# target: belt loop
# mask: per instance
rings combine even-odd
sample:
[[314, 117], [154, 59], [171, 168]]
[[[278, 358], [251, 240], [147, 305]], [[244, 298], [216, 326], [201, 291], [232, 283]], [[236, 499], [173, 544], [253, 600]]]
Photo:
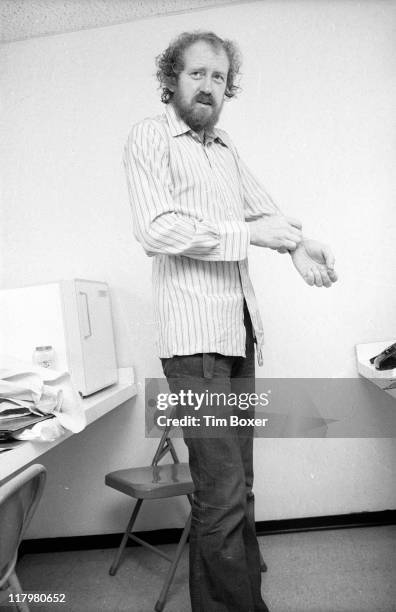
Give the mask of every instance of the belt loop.
[[213, 378], [215, 363], [215, 353], [203, 353], [203, 374], [204, 378], [208, 378], [209, 379]]

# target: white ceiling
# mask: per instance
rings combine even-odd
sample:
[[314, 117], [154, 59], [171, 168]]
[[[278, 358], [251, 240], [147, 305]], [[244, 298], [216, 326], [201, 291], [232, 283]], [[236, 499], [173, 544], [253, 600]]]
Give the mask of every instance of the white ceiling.
[[0, 42], [8, 42], [40, 36], [100, 27], [133, 21], [137, 19], [161, 14], [174, 13], [226, 4], [241, 3], [231, 0], [0, 0]]

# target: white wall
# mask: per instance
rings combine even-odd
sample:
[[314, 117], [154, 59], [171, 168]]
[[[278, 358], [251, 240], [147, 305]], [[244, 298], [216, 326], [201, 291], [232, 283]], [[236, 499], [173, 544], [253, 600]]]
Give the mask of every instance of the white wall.
[[[112, 288], [119, 365], [135, 364], [138, 380], [162, 375], [156, 354], [150, 281], [150, 262], [134, 239], [121, 157], [126, 136], [133, 122], [162, 111], [154, 75], [154, 58], [175, 34], [187, 29], [208, 28], [238, 41], [244, 54], [243, 91], [239, 98], [227, 103], [221, 123], [232, 135], [246, 161], [256, 171], [283, 210], [304, 220], [305, 234], [331, 242], [336, 253], [340, 282], [329, 291], [306, 287], [293, 271], [287, 256], [251, 249], [251, 268], [266, 327], [265, 365], [259, 375], [277, 377], [355, 377], [354, 343], [395, 337], [396, 214], [392, 196], [395, 187], [394, 110], [396, 104], [394, 31], [396, 8], [393, 2], [255, 2], [8, 44], [2, 49], [2, 85], [4, 93], [3, 212], [5, 226], [3, 287], [9, 287], [73, 276], [107, 280]], [[392, 439], [284, 440], [256, 441], [256, 474], [257, 520], [273, 519], [394, 508], [394, 448]], [[144, 438], [143, 401], [138, 397], [45, 456], [49, 477], [45, 500], [29, 532], [30, 538], [121, 531], [127, 516], [127, 499], [103, 486], [104, 473], [113, 469], [149, 461], [155, 442]], [[170, 513], [159, 513], [154, 504], [137, 528], [146, 529], [180, 525], [184, 515], [184, 502], [172, 502]], [[177, 441], [184, 457], [183, 442]]]

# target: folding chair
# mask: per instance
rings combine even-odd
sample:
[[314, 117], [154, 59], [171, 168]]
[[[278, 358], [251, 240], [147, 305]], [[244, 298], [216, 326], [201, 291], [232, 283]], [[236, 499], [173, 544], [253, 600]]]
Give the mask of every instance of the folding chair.
[[[168, 592], [189, 533], [191, 522], [191, 511], [186, 523], [173, 558], [170, 557], [157, 547], [152, 545], [133, 534], [132, 530], [144, 500], [169, 498], [184, 495], [188, 497], [190, 504], [192, 504], [192, 495], [194, 488], [190, 473], [188, 463], [180, 463], [173, 444], [169, 436], [171, 428], [166, 428], [163, 433], [152, 462], [150, 466], [139, 467], [114, 471], [105, 475], [105, 484], [137, 500], [117, 553], [109, 571], [110, 575], [114, 576], [119, 566], [127, 541], [131, 539], [144, 546], [167, 560], [171, 564], [158, 599], [154, 608], [157, 612], [161, 612], [164, 608]], [[169, 452], [174, 463], [158, 464]]]
[[[35, 512], [44, 488], [46, 476], [46, 469], [40, 463], [31, 466], [0, 487], [0, 591], [9, 590], [15, 595], [23, 592], [15, 571], [18, 549], [27, 528]], [[15, 601], [16, 608], [22, 612], [30, 612], [26, 602]]]
[[[105, 484], [137, 500], [114, 560], [109, 571], [110, 575], [114, 576], [118, 570], [127, 542], [131, 539], [144, 546], [169, 561], [171, 565], [166, 576], [159, 598], [156, 603], [154, 609], [158, 612], [163, 610], [173, 578], [190, 530], [191, 520], [191, 511], [186, 522], [173, 559], [164, 553], [157, 547], [151, 545], [132, 533], [133, 528], [144, 500], [169, 498], [183, 495], [187, 496], [191, 505], [194, 487], [191, 477], [188, 463], [180, 463], [173, 444], [169, 436], [171, 428], [167, 427], [164, 431], [153, 459], [150, 466], [132, 468], [114, 471], [105, 476]], [[174, 463], [158, 464], [168, 452], [171, 456]], [[260, 553], [260, 566], [261, 572], [267, 571], [267, 567]]]

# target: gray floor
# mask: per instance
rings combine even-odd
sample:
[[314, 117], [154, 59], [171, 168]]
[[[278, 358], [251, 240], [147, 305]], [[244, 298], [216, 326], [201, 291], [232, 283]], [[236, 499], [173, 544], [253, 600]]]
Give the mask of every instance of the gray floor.
[[[376, 527], [273, 535], [259, 538], [261, 550], [269, 568], [263, 576], [263, 595], [271, 612], [396, 612], [396, 527]], [[111, 578], [107, 572], [115, 550], [105, 550], [27, 555], [18, 563], [17, 571], [24, 591], [66, 593], [66, 604], [45, 604], [31, 606], [33, 612], [48, 612], [52, 610], [70, 612], [82, 611], [87, 612], [152, 612], [158, 595], [167, 563], [143, 548], [128, 548], [123, 562], [116, 576]], [[186, 550], [176, 575], [165, 612], [188, 612], [190, 608], [188, 592], [188, 555]], [[162, 547], [172, 553], [174, 545]], [[0, 606], [0, 610], [11, 610], [6, 606]]]

